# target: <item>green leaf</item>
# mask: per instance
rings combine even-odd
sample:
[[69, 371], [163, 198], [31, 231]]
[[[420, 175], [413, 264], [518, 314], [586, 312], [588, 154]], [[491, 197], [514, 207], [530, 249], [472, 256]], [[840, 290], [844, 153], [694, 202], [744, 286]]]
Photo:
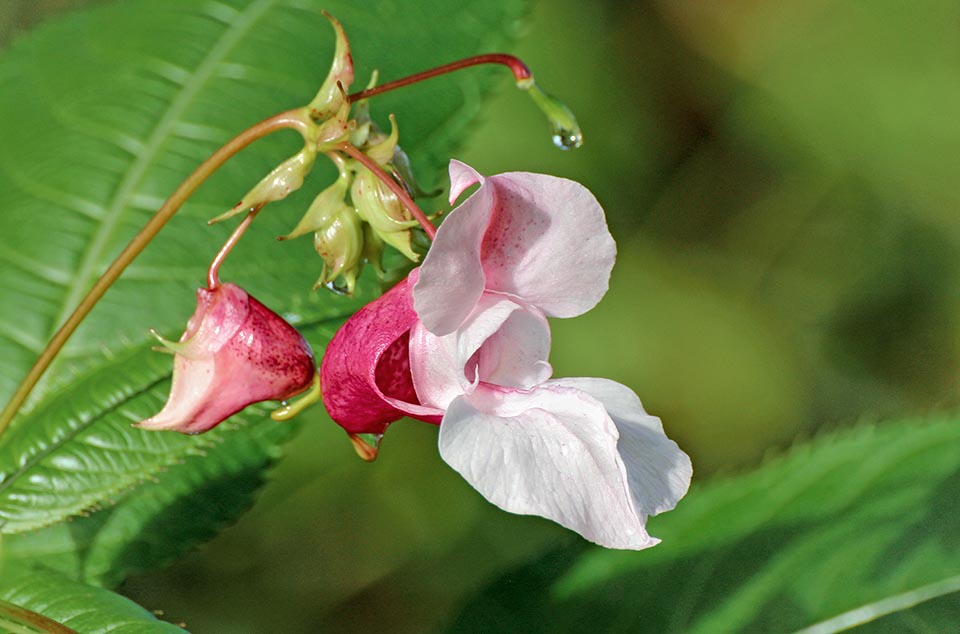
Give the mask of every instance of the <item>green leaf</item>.
[[[107, 502], [127, 489], [184, 460], [185, 456], [203, 454], [221, 441], [232, 425], [201, 436], [192, 437], [174, 433], [157, 433], [131, 428], [131, 424], [147, 417], [161, 408], [169, 390], [170, 359], [145, 347], [133, 349], [110, 363], [105, 363], [67, 386], [28, 415], [28, 423], [11, 430], [0, 448], [0, 533], [17, 533], [43, 527]], [[234, 418], [239, 424], [247, 423], [254, 416], [247, 415]]]
[[884, 616], [871, 631], [906, 631], [908, 620], [933, 619], [930, 631], [948, 631], [955, 621], [960, 590], [960, 507], [956, 493], [960, 477], [960, 424], [942, 419], [861, 428], [804, 445], [757, 471], [696, 489], [673, 511], [651, 522], [652, 533], [663, 539], [663, 544], [643, 552], [620, 552], [579, 546], [561, 551], [503, 578], [465, 609], [451, 632], [560, 631], [636, 632], [640, 623], [644, 631], [698, 633], [806, 630], [807, 634], [833, 632]]
[[[6, 566], [0, 576], [0, 625], [8, 625], [16, 615], [23, 620], [23, 610], [38, 613], [81, 634], [183, 634], [184, 630], [171, 624], [160, 621], [152, 614], [125, 598], [106, 590], [87, 585], [48, 571]], [[3, 629], [14, 634], [38, 632], [48, 632], [52, 634], [62, 634], [66, 631], [48, 626], [43, 629]]]
[[[106, 586], [114, 586], [130, 573], [150, 569], [178, 557], [200, 542], [210, 538], [252, 504], [254, 494], [264, 482], [264, 470], [279, 455], [278, 445], [294, 433], [295, 423], [276, 424], [269, 420], [256, 423], [245, 423], [239, 430], [232, 423], [229, 431], [219, 436], [212, 451], [198, 452], [194, 442], [185, 454], [168, 456], [177, 461], [152, 475], [145, 489], [120, 496], [116, 504], [94, 513], [42, 529], [4, 537], [2, 553], [4, 560], [40, 563], [77, 579]], [[262, 409], [254, 408], [248, 412], [249, 418], [262, 415]]]

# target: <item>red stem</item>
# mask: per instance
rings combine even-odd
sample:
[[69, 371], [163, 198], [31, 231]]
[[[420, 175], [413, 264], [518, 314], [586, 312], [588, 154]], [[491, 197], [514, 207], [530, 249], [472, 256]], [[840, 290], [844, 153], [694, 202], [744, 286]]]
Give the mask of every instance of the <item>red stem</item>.
[[416, 204], [400, 184], [384, 171], [376, 162], [350, 143], [345, 143], [335, 147], [348, 154], [362, 164], [368, 169], [391, 190], [419, 223], [431, 240], [435, 237], [437, 229]]
[[258, 212], [262, 209], [262, 205], [252, 208], [234, 230], [214, 258], [208, 270], [207, 282], [208, 290], [215, 290], [220, 284], [218, 273], [221, 265], [227, 256], [232, 250], [251, 223]]
[[474, 66], [486, 64], [499, 64], [509, 67], [517, 81], [531, 78], [532, 74], [528, 67], [517, 57], [507, 54], [494, 53], [480, 55], [467, 58], [424, 71], [349, 95], [349, 101], [354, 102], [441, 75]]

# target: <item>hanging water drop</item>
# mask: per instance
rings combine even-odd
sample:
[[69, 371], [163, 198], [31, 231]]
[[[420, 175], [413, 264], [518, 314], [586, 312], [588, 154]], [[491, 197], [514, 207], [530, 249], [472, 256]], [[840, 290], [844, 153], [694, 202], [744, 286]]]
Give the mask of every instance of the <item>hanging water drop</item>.
[[567, 150], [581, 147], [583, 140], [582, 134], [578, 131], [565, 130], [555, 130], [552, 139], [556, 147], [562, 150]]
[[349, 437], [358, 456], [368, 462], [374, 461], [378, 455], [379, 449], [383, 434], [363, 433], [349, 433]]
[[538, 87], [532, 77], [518, 82], [518, 87], [526, 91], [545, 115], [550, 123], [553, 142], [559, 149], [566, 150], [580, 147], [583, 142], [583, 136], [575, 117], [571, 110], [564, 104]]

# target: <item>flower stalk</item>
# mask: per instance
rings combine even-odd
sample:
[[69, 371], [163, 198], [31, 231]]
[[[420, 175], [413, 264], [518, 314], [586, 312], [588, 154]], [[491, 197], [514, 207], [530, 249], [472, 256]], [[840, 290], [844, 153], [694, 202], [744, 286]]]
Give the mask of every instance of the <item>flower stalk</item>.
[[346, 153], [373, 173], [380, 181], [384, 183], [398, 199], [410, 212], [419, 223], [429, 238], [433, 241], [437, 230], [424, 213], [400, 184], [389, 175], [372, 159], [350, 143], [343, 143], [334, 148]]
[[220, 286], [219, 273], [219, 269], [222, 263], [240, 239], [261, 209], [263, 205], [258, 205], [250, 210], [241, 222], [234, 230], [213, 259], [208, 270], [207, 280], [208, 290], [214, 291]]

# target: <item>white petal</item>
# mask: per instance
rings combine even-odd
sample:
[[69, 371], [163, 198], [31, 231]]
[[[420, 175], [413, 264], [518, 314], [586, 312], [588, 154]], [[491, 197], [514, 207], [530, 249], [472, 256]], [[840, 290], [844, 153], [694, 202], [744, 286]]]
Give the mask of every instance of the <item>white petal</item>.
[[449, 198], [449, 203], [452, 205], [466, 189], [473, 185], [483, 181], [483, 177], [474, 169], [468, 165], [453, 158], [449, 164], [450, 187]]
[[626, 468], [630, 488], [639, 511], [644, 514], [653, 515], [672, 509], [688, 490], [692, 475], [691, 459], [676, 444], [665, 435], [660, 419], [646, 413], [637, 395], [629, 388], [611, 380], [595, 378], [565, 378], [548, 381], [548, 385], [570, 387], [584, 391], [602, 403], [618, 428], [620, 436], [618, 450]]
[[587, 539], [609, 548], [644, 549], [659, 542], [648, 535], [644, 527], [645, 516], [636, 512], [628, 487], [626, 471], [617, 451], [617, 429], [601, 404], [583, 391], [557, 386], [541, 387], [528, 391], [497, 389], [481, 384], [473, 394], [453, 399], [441, 424], [439, 446], [441, 456], [489, 501], [509, 512], [543, 516], [577, 532]]
[[409, 356], [411, 375], [418, 400], [425, 406], [445, 409], [449, 402], [469, 389], [471, 384], [466, 378], [462, 367], [457, 369], [456, 332], [439, 338], [431, 332], [418, 320], [410, 330], [409, 349]]
[[551, 375], [552, 369], [547, 360], [550, 347], [550, 333], [547, 321], [540, 312], [522, 305], [505, 296], [493, 293], [484, 293], [474, 310], [454, 333], [440, 337], [433, 334], [420, 322], [415, 323], [410, 332], [410, 368], [417, 396], [424, 405], [445, 409], [451, 400], [460, 394], [469, 393], [479, 381], [510, 387], [528, 388], [543, 382]]
[[[481, 245], [494, 205], [492, 188], [482, 186], [481, 178], [481, 187], [449, 215], [439, 228], [435, 239], [420, 268], [419, 278], [414, 287], [414, 308], [427, 329], [439, 336], [453, 332], [472, 311], [484, 290], [486, 278], [481, 263]], [[470, 175], [455, 166], [463, 166], [479, 179], [479, 175], [461, 163], [451, 161], [451, 177], [454, 189], [464, 186], [470, 179]]]

